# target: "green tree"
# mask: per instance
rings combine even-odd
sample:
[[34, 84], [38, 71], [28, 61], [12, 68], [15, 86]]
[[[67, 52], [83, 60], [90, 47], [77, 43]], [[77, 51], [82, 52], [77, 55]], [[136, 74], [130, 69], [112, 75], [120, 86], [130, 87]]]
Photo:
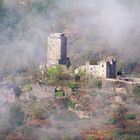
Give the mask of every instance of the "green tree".
[[63, 73], [63, 69], [62, 65], [57, 65], [49, 67], [47, 71], [48, 75], [48, 83], [54, 85], [52, 84], [56, 84], [59, 79], [60, 75]]

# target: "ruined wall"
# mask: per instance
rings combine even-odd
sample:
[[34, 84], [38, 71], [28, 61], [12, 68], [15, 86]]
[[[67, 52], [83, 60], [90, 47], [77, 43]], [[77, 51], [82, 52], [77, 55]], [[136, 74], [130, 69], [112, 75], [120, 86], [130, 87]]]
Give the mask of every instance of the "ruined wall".
[[95, 77], [108, 78], [116, 78], [116, 62], [115, 58], [111, 57], [107, 57], [107, 58], [102, 61], [101, 61], [96, 65], [90, 65], [89, 62], [86, 62], [86, 64], [82, 66], [79, 67], [79, 69], [80, 69], [86, 73], [88, 75], [94, 75]]

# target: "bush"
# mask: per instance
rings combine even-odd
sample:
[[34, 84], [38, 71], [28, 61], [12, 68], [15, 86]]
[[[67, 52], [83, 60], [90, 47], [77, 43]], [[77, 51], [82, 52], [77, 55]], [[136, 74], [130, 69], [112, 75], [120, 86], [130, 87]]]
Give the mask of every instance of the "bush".
[[45, 103], [34, 102], [30, 104], [26, 109], [27, 112], [25, 113], [29, 114], [27, 115], [32, 117], [30, 118], [37, 119], [42, 119], [43, 118], [43, 114], [47, 111], [48, 107], [48, 105], [49, 104]]
[[136, 86], [135, 86], [132, 91], [133, 95], [139, 97], [140, 97], [140, 85]]
[[68, 104], [69, 107], [73, 109], [75, 108], [76, 103], [71, 101], [69, 101]]
[[130, 131], [126, 131], [121, 129], [116, 129], [112, 131], [112, 134], [113, 140], [139, 140], [140, 138], [140, 136], [138, 132], [137, 134], [130, 132], [132, 131], [128, 132]]
[[30, 85], [25, 85], [23, 88], [24, 92], [28, 92], [32, 90], [32, 86]]
[[48, 77], [47, 83], [51, 85], [55, 85], [59, 82], [57, 81], [60, 80], [60, 78], [59, 80], [60, 76], [63, 72], [63, 67], [60, 65], [57, 65], [49, 67], [47, 71]]
[[132, 120], [136, 118], [135, 114], [129, 113], [126, 114], [126, 119], [128, 120]]
[[124, 131], [121, 129], [116, 129], [112, 131], [112, 135], [114, 139], [117, 138], [118, 138], [124, 134]]
[[97, 139], [92, 136], [91, 136], [86, 139], [88, 140], [95, 140]]
[[23, 124], [25, 114], [24, 113], [19, 105], [13, 104], [10, 106], [9, 113], [9, 124], [13, 126], [14, 127], [15, 127], [19, 126]]
[[31, 79], [27, 79], [27, 78], [23, 80], [23, 85], [27, 85], [31, 84]]
[[65, 96], [65, 95], [64, 91], [57, 91], [55, 94], [56, 97], [61, 97]]
[[78, 83], [74, 82], [71, 82], [69, 85], [69, 86], [72, 90], [73, 92], [77, 90], [78, 86]]
[[80, 81], [80, 77], [77, 73], [74, 78], [75, 79], [75, 83], [76, 82]]
[[109, 120], [109, 124], [115, 125], [117, 122], [117, 118], [114, 117]]
[[101, 89], [102, 87], [102, 80], [98, 78], [93, 76], [94, 75], [91, 75], [89, 81], [89, 82], [92, 87]]
[[60, 75], [63, 71], [63, 69], [61, 65], [54, 65], [56, 66], [52, 66], [48, 68], [48, 74], [51, 78], [51, 76], [55, 76], [55, 77]]
[[102, 81], [100, 80], [96, 80], [95, 83], [95, 87], [99, 88], [100, 90], [102, 87]]

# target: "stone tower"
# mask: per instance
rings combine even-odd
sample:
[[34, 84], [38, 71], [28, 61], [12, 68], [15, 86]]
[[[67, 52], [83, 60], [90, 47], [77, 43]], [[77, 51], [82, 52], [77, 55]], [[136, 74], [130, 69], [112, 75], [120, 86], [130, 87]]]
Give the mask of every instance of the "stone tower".
[[48, 36], [48, 41], [47, 56], [47, 64], [48, 66], [53, 65], [62, 64], [66, 65], [68, 57], [67, 59], [67, 36], [66, 38], [64, 33], [53, 33]]

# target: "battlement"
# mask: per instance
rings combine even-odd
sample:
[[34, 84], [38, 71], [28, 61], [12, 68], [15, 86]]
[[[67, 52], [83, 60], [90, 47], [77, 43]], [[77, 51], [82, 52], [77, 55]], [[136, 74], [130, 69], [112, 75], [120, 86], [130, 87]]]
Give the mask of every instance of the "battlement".
[[60, 38], [65, 36], [65, 34], [63, 33], [51, 33], [49, 36], [49, 37]]

